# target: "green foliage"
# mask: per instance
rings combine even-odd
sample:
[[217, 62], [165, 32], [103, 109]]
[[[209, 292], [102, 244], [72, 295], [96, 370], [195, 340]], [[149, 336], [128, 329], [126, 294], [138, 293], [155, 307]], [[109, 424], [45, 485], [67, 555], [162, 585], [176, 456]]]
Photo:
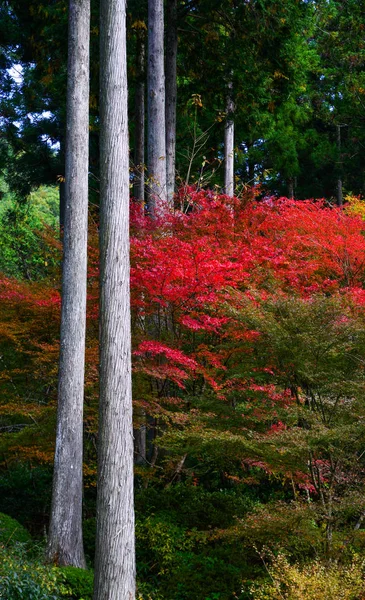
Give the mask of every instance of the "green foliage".
[[59, 257], [59, 251], [54, 245], [50, 245], [50, 239], [49, 230], [53, 231], [57, 227], [58, 221], [58, 191], [54, 188], [42, 188], [36, 192], [32, 193], [26, 203], [19, 203], [7, 193], [0, 207], [0, 245], [2, 250], [0, 254], [0, 269], [5, 275], [22, 279], [38, 280], [47, 276], [51, 270], [57, 268]]
[[92, 600], [94, 573], [90, 571], [69, 566], [60, 568], [63, 578], [65, 584], [70, 591], [70, 594], [73, 600]]
[[9, 465], [8, 469], [2, 469], [0, 472], [0, 488], [2, 492], [0, 495], [0, 510], [16, 518], [38, 536], [43, 534], [43, 528], [49, 521], [48, 512], [51, 496], [52, 474], [51, 468], [47, 466], [35, 466], [31, 468], [25, 464], [20, 463], [15, 465]]
[[83, 521], [83, 538], [85, 554], [88, 560], [93, 564], [94, 560], [95, 552], [95, 546], [96, 524], [96, 518], [90, 518]]
[[257, 600], [328, 600], [329, 598], [339, 600], [359, 600], [364, 597], [365, 587], [364, 577], [365, 561], [356, 555], [350, 564], [346, 565], [338, 564], [330, 564], [317, 560], [305, 565], [291, 564], [285, 555], [281, 553], [276, 556], [271, 555], [271, 563], [267, 570], [271, 580], [264, 583], [252, 585], [252, 599]]
[[25, 544], [30, 542], [31, 537], [28, 531], [17, 521], [6, 514], [0, 513], [0, 546], [10, 547], [15, 544], [20, 543]]
[[141, 564], [156, 565], [155, 570], [157, 575], [165, 575], [171, 572], [177, 561], [176, 556], [193, 549], [194, 543], [194, 539], [190, 539], [186, 534], [186, 530], [181, 527], [165, 521], [157, 517], [149, 517], [136, 523], [136, 535], [138, 542], [137, 552], [141, 558]]
[[163, 515], [172, 519], [174, 523], [189, 529], [195, 528], [200, 530], [211, 529], [216, 527], [223, 528], [228, 527], [234, 523], [237, 517], [242, 518], [254, 507], [257, 501], [248, 489], [237, 490], [233, 489], [207, 490], [202, 487], [184, 484], [179, 484], [162, 490], [151, 487], [146, 490], [137, 490], [136, 495], [136, 506], [137, 514], [146, 516], [156, 514]]
[[24, 553], [19, 550], [15, 553], [10, 554], [4, 550], [0, 550], [0, 598], [7, 600], [58, 600], [65, 597], [70, 597], [70, 593], [68, 589], [64, 584], [63, 576], [59, 569], [54, 567], [44, 566], [35, 561], [30, 561]]
[[245, 564], [242, 553], [238, 565], [236, 557], [232, 558], [232, 547], [214, 543], [209, 546], [207, 533], [187, 530], [157, 516], [152, 517], [136, 522], [138, 577], [167, 600], [188, 600], [193, 597], [197, 600], [202, 600], [220, 598], [229, 598], [239, 587], [239, 583]]

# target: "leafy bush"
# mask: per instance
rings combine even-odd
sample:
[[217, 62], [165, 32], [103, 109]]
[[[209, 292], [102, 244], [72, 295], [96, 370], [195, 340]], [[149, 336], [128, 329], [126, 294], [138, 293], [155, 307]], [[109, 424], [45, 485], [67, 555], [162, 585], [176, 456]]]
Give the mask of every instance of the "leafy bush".
[[70, 567], [62, 567], [60, 570], [62, 573], [65, 583], [69, 589], [71, 594], [71, 597], [76, 600], [92, 600], [94, 573], [90, 571], [69, 566]]
[[48, 228], [50, 233], [57, 228], [56, 201], [58, 194], [55, 188], [42, 188], [31, 194], [26, 204], [19, 203], [8, 194], [6, 201], [2, 204], [0, 214], [0, 245], [2, 249], [0, 257], [0, 271], [9, 276], [24, 279], [41, 279], [47, 276], [50, 267], [57, 266], [59, 256], [55, 245], [49, 244], [50, 240], [49, 233], [44, 236]]
[[359, 600], [364, 597], [365, 587], [364, 573], [365, 567], [365, 560], [355, 556], [350, 564], [345, 566], [334, 563], [330, 564], [317, 560], [303, 566], [296, 564], [291, 565], [286, 556], [281, 553], [276, 557], [271, 556], [271, 565], [267, 568], [271, 581], [260, 584], [256, 584], [251, 588], [253, 600], [327, 600], [331, 598], [338, 600]]
[[26, 557], [19, 549], [17, 553], [10, 554], [0, 549], [0, 598], [7, 600], [58, 600], [65, 597], [70, 597], [70, 593], [63, 580], [63, 576], [60, 570], [55, 567], [44, 566], [34, 561], [29, 561]]
[[213, 533], [199, 531], [195, 529], [189, 530], [167, 520], [167, 516], [156, 515], [137, 522], [137, 569], [138, 577], [142, 584], [140, 591], [143, 599], [152, 599], [161, 597], [167, 600], [212, 600], [230, 598], [239, 590], [241, 578], [247, 573], [246, 557], [240, 546], [236, 548], [228, 541], [215, 538]]
[[44, 525], [48, 524], [49, 519], [48, 510], [50, 505], [52, 482], [52, 469], [48, 466], [37, 466], [32, 468], [22, 463], [12, 464], [5, 470], [0, 471], [0, 511], [10, 515], [18, 520], [30, 530], [32, 534], [43, 535], [43, 531]]
[[26, 544], [31, 541], [31, 537], [28, 531], [17, 521], [6, 514], [0, 513], [0, 547], [4, 546], [8, 547], [18, 543]]
[[140, 490], [136, 492], [136, 512], [145, 516], [156, 513], [169, 515], [173, 522], [188, 528], [195, 528], [203, 530], [217, 527], [221, 528], [231, 526], [235, 521], [236, 517], [243, 517], [257, 505], [254, 494], [245, 489], [223, 489], [211, 491], [205, 489], [201, 486], [190, 486], [179, 484], [162, 490], [150, 487], [146, 490]]
[[83, 535], [84, 549], [87, 559], [93, 563], [95, 554], [95, 547], [96, 525], [96, 520], [93, 516], [93, 518], [85, 519], [83, 522]]

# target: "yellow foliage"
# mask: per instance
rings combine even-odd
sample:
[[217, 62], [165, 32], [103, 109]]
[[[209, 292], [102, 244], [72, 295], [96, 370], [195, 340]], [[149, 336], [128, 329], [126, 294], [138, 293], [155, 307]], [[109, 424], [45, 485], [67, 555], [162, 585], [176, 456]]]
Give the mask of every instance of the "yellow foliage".
[[194, 93], [196, 94], [192, 94], [192, 103], [194, 106], [203, 107], [201, 95]]
[[147, 30], [147, 26], [145, 22], [141, 20], [136, 20], [132, 25], [132, 29], [139, 30]]
[[306, 565], [290, 564], [286, 556], [281, 553], [277, 557], [271, 556], [271, 564], [268, 568], [268, 573], [271, 581], [265, 583], [252, 585], [251, 591], [253, 600], [361, 600], [365, 598], [365, 581], [364, 577], [365, 565], [365, 559], [354, 556], [351, 564], [345, 566], [334, 563], [330, 564], [317, 560]]
[[353, 216], [359, 216], [365, 220], [365, 200], [358, 196], [346, 195], [344, 199], [346, 203], [345, 208], [346, 213]]

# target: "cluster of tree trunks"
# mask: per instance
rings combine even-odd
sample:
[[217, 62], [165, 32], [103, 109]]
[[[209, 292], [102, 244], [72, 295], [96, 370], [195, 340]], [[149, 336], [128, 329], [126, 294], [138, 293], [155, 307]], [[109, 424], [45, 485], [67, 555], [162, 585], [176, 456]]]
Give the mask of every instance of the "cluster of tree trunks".
[[[132, 413], [129, 250], [129, 179], [126, 44], [126, 0], [101, 0], [100, 129], [101, 133], [100, 277], [100, 413], [98, 458], [97, 527], [94, 596], [95, 600], [133, 600], [135, 596], [135, 570], [133, 484], [133, 436]], [[86, 304], [88, 204], [89, 87], [90, 0], [69, 0], [69, 45], [68, 78], [64, 241], [61, 335], [57, 428], [51, 520], [47, 551], [47, 561], [86, 568], [82, 536], [82, 495], [83, 417]]]
[[[97, 520], [95, 578], [95, 599], [133, 599], [135, 595], [135, 568], [133, 490], [133, 447], [129, 265], [129, 187], [126, 34], [126, 0], [101, 0], [100, 53], [100, 399]], [[65, 154], [64, 246], [61, 333], [57, 426], [51, 522], [47, 550], [47, 560], [62, 565], [86, 566], [83, 548], [82, 529], [83, 396], [84, 390], [88, 215], [90, 0], [69, 0], [69, 29], [67, 123]], [[148, 132], [148, 210], [153, 218], [158, 203], [167, 208], [173, 207], [175, 180], [177, 70], [177, 0], [167, 1], [167, 50], [165, 62], [164, 43], [164, 0], [150, 0], [148, 6], [147, 128]], [[138, 32], [136, 61], [135, 196], [142, 202], [145, 196], [145, 80], [145, 35], [142, 27]], [[225, 193], [234, 194], [234, 138], [232, 85], [228, 84], [227, 121], [225, 131]]]

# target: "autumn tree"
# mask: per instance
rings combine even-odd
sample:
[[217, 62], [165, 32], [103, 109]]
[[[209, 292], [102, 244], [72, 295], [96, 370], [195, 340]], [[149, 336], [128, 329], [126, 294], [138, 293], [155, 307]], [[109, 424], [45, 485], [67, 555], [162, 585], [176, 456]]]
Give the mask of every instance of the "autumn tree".
[[101, 138], [100, 279], [100, 392], [98, 470], [97, 522], [94, 600], [133, 600], [135, 596], [135, 567], [133, 489], [133, 438], [131, 372], [130, 278], [129, 255], [129, 183], [126, 36], [126, 0], [103, 0], [101, 4], [101, 80], [100, 84]]

